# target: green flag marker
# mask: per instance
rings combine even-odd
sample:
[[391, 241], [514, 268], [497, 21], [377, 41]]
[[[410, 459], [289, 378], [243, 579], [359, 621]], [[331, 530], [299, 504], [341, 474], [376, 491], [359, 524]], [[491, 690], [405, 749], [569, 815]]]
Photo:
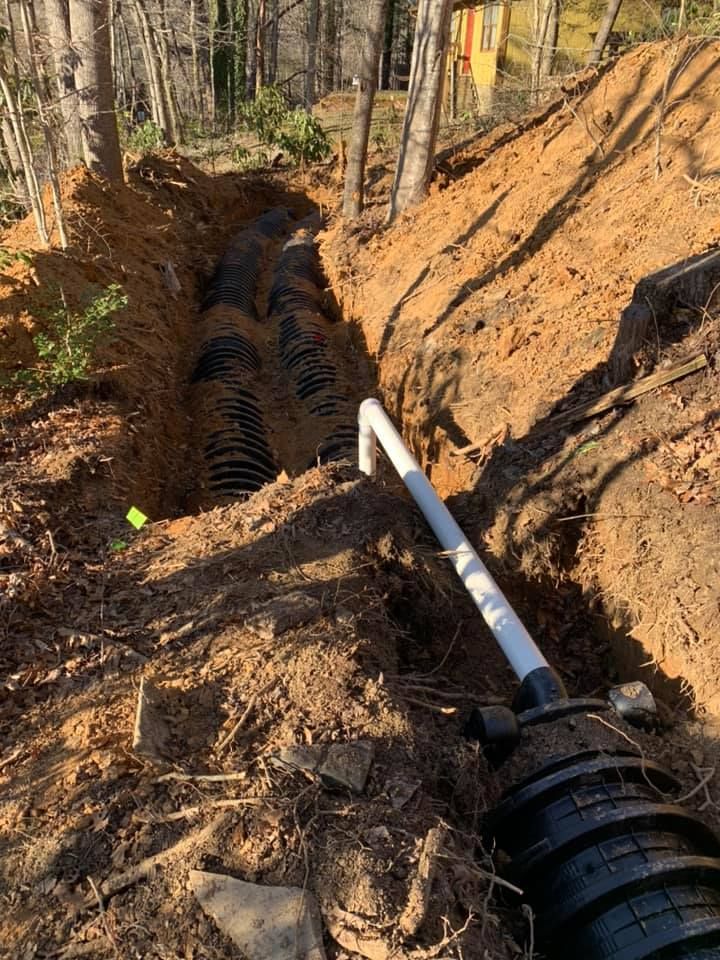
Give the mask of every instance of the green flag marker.
[[126, 518], [133, 527], [138, 530], [147, 522], [148, 518], [137, 508], [133, 506], [129, 510], [126, 516]]

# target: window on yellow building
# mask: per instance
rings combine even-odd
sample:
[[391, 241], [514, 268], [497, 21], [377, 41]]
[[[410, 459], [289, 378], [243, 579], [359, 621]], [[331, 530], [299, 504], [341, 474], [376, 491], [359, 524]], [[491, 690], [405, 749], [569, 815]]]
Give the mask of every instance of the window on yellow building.
[[488, 3], [483, 6], [483, 19], [481, 45], [481, 50], [494, 50], [497, 46], [499, 22], [501, 5], [498, 3]]

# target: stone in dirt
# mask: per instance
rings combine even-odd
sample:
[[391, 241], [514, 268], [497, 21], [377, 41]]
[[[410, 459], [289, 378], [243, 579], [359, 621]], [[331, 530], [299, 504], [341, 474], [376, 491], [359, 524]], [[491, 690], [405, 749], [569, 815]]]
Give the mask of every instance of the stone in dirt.
[[329, 787], [345, 787], [359, 794], [364, 789], [374, 757], [375, 747], [371, 741], [354, 741], [340, 744], [307, 746], [296, 744], [281, 748], [270, 760], [281, 768], [301, 770], [317, 775]]
[[312, 894], [297, 887], [275, 887], [258, 885], [227, 876], [192, 869], [189, 880], [190, 887], [205, 912], [214, 919], [217, 925], [240, 949], [249, 960], [325, 960], [320, 916], [317, 904]]
[[135, 754], [156, 762], [161, 762], [167, 750], [170, 738], [170, 729], [164, 715], [161, 694], [158, 688], [147, 678], [143, 677], [140, 682], [137, 704], [132, 748]]
[[339, 744], [334, 744], [329, 747], [324, 761], [318, 770], [320, 777], [331, 786], [346, 786], [358, 794], [362, 792], [368, 777], [374, 756], [374, 744], [368, 741], [356, 741], [351, 743]]
[[316, 617], [320, 611], [320, 605], [316, 598], [300, 591], [295, 591], [284, 596], [271, 599], [259, 605], [253, 613], [245, 620], [245, 626], [263, 639], [272, 640], [293, 628], [303, 625]]

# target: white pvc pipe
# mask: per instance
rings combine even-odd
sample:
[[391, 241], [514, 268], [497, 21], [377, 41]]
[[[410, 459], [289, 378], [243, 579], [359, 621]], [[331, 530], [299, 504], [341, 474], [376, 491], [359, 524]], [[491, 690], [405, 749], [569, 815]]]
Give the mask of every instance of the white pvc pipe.
[[548, 667], [548, 663], [454, 519], [435, 491], [377, 399], [366, 399], [360, 406], [358, 417], [359, 429], [359, 469], [366, 474], [374, 477], [376, 469], [376, 437], [381, 444], [442, 546], [449, 553], [449, 559], [520, 681], [537, 668]]

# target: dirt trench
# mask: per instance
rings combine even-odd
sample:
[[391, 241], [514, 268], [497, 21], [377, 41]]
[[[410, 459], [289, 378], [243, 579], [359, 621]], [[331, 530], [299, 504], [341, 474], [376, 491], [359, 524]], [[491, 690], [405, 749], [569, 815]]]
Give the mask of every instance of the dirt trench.
[[[421, 519], [382, 459], [377, 484], [359, 478], [354, 467], [321, 453], [336, 424], [338, 397], [350, 407], [378, 388], [433, 478], [572, 693], [599, 695], [618, 672], [577, 573], [576, 553], [585, 530], [565, 523], [544, 540], [526, 520], [507, 480], [534, 482], [533, 464], [515, 449], [493, 452], [493, 473], [507, 502], [508, 526], [493, 528], [485, 521], [495, 505], [477, 483], [476, 466], [453, 456], [453, 425], [464, 411], [438, 423], [434, 377], [422, 392], [419, 373], [434, 354], [418, 343], [417, 316], [402, 328], [397, 352], [375, 368], [367, 358], [372, 345], [349, 308], [343, 319], [329, 289], [319, 302], [327, 319], [309, 335], [331, 357], [343, 386], [326, 417], [311, 415], [279, 347], [283, 316], [273, 317], [272, 282], [293, 226], [271, 239], [262, 253], [253, 318], [227, 303], [201, 308], [219, 257], [268, 208], [301, 200], [271, 185], [219, 187], [174, 164], [151, 166], [152, 194], [173, 217], [124, 194], [112, 198], [121, 225], [110, 258], [95, 252], [91, 269], [104, 280], [121, 266], [133, 301], [117, 356], [108, 346], [109, 371], [98, 389], [32, 411], [7, 440], [18, 467], [1, 516], [13, 536], [4, 538], [3, 576], [18, 576], [18, 594], [2, 607], [5, 698], [0, 707], [0, 896], [8, 908], [0, 920], [0, 943], [10, 957], [227, 958], [238, 952], [200, 909], [187, 884], [191, 868], [212, 870], [267, 885], [307, 885], [320, 902], [328, 957], [488, 956], [500, 960], [528, 956], [532, 934], [525, 917], [497, 896], [493, 861], [483, 848], [481, 822], [507, 784], [460, 733], [474, 705], [510, 702], [516, 681]], [[212, 491], [205, 450], [212, 422], [203, 397], [209, 381], [193, 378], [208, 341], [229, 331], [251, 341], [252, 392], [274, 471], [257, 490]], [[675, 723], [671, 715], [657, 738], [632, 737], [675, 772], [706, 820], [715, 824], [717, 743], [701, 723]], [[289, 745], [326, 749], [361, 739], [373, 743], [374, 761], [362, 794], [333, 790], [306, 773], [278, 768], [272, 758]], [[132, 753], [132, 728], [140, 678], [156, 684], [169, 708], [171, 731], [158, 762]], [[418, 910], [417, 881], [428, 839], [441, 827], [445, 837], [429, 903]], [[171, 304], [153, 269], [166, 256], [175, 256], [184, 296]], [[137, 266], [121, 243], [129, 210], [153, 222], [139, 238]], [[547, 510], [591, 513], [580, 477]], [[122, 518], [130, 502], [143, 508], [152, 522], [133, 534]], [[516, 550], [518, 528], [546, 560], [526, 566], [528, 550]], [[208, 241], [200, 264], [195, 253], [200, 208]], [[455, 376], [446, 355], [433, 369], [440, 381]], [[471, 394], [479, 382], [469, 374], [465, 386]], [[332, 283], [339, 301], [348, 287]], [[100, 912], [90, 877], [104, 900]], [[222, 216], [231, 196], [238, 205]], [[447, 402], [467, 402], [449, 391]]]

